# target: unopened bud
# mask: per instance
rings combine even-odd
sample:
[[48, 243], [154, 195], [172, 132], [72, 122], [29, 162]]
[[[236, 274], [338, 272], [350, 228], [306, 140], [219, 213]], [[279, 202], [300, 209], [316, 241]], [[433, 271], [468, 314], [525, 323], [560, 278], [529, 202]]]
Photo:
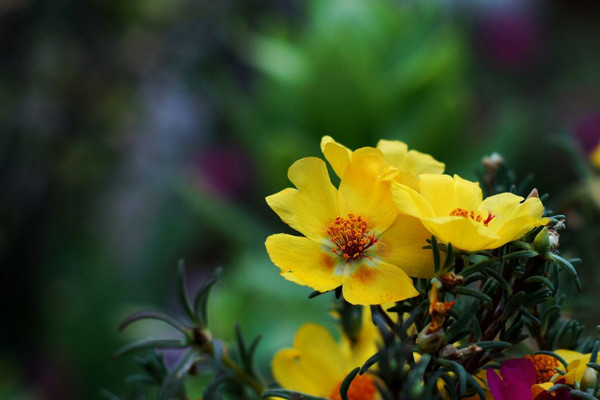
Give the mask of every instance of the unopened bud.
[[559, 239], [560, 235], [559, 234], [555, 229], [552, 228], [548, 230], [550, 243], [551, 247], [551, 250], [555, 250], [559, 245]]
[[439, 350], [442, 344], [444, 337], [444, 330], [442, 329], [438, 330], [434, 332], [428, 333], [430, 327], [429, 323], [417, 336], [417, 344], [418, 348], [421, 353], [427, 353], [431, 354]]
[[504, 160], [502, 156], [498, 153], [494, 152], [489, 156], [484, 157], [482, 161], [483, 165], [487, 172], [495, 172], [501, 164], [503, 164]]
[[587, 391], [587, 389], [591, 389], [594, 390], [596, 389], [597, 379], [597, 372], [593, 369], [589, 367], [584, 371], [584, 373], [580, 383], [580, 389], [583, 391]]
[[541, 231], [537, 234], [533, 241], [533, 245], [536, 251], [541, 254], [546, 254], [550, 251], [551, 247], [551, 243], [550, 241], [548, 229], [544, 226]]
[[534, 188], [529, 194], [526, 199], [533, 198], [539, 198], [539, 193], [537, 189], [538, 188]]

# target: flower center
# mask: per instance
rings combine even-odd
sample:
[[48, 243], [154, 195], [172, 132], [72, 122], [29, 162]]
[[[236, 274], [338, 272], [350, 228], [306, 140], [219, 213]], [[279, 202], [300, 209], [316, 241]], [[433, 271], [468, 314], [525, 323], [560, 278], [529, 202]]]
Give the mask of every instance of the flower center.
[[533, 362], [536, 370], [536, 383], [542, 383], [549, 382], [552, 377], [557, 373], [556, 368], [560, 365], [557, 359], [553, 357], [548, 355], [539, 354], [537, 355], [526, 355], [525, 357]]
[[372, 259], [372, 257], [367, 256], [368, 249], [379, 240], [369, 233], [368, 224], [361, 216], [355, 216], [349, 213], [347, 218], [343, 217], [338, 217], [330, 224], [327, 232], [331, 237], [332, 241], [336, 247], [330, 250], [338, 255], [343, 257], [347, 260], [364, 257]]
[[480, 222], [487, 227], [490, 221], [491, 221], [497, 216], [488, 211], [488, 216], [484, 219], [481, 214], [477, 213], [473, 210], [469, 210], [462, 208], [457, 207], [450, 212], [449, 216], [460, 216], [465, 218], [469, 218], [477, 222]]
[[[366, 375], [357, 375], [352, 382], [348, 390], [348, 396], [349, 400], [373, 400], [376, 398], [377, 390], [373, 382], [373, 378]], [[334, 400], [341, 400], [340, 389], [342, 381], [340, 381], [336, 387], [332, 392], [329, 397], [329, 399]]]

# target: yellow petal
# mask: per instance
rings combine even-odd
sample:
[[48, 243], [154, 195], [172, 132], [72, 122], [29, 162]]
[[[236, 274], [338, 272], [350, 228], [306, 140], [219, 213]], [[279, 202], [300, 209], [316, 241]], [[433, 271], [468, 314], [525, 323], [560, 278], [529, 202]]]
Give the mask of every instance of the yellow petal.
[[274, 356], [272, 368], [273, 374], [278, 383], [285, 389], [300, 391], [314, 396], [327, 397], [344, 377], [347, 369], [346, 361], [338, 345], [326, 329], [316, 324], [306, 324], [301, 327], [297, 333], [294, 342], [294, 348], [281, 350]]
[[381, 150], [390, 164], [398, 168], [401, 166], [403, 161], [407, 154], [408, 150], [408, 146], [404, 143], [400, 141], [395, 141], [385, 140], [381, 139], [377, 145], [377, 149]]
[[428, 173], [429, 174], [442, 174], [445, 169], [445, 164], [436, 160], [430, 155], [414, 150], [410, 150], [399, 167], [404, 172], [409, 172], [417, 176]]
[[384, 154], [389, 163], [399, 169], [401, 173], [397, 176], [397, 182], [408, 186], [414, 189], [418, 189], [419, 175], [427, 173], [438, 174], [442, 174], [446, 165], [436, 160], [430, 155], [413, 150], [408, 151], [407, 145], [403, 142], [397, 141], [380, 140], [377, 146]]
[[569, 372], [564, 376], [568, 383], [572, 383], [572, 381], [580, 382], [587, 368], [587, 364], [590, 360], [592, 354], [583, 354], [575, 351], [559, 349], [554, 351], [557, 355], [561, 356], [567, 363], [568, 365], [567, 371]]
[[436, 216], [435, 212], [431, 206], [423, 196], [413, 189], [405, 185], [395, 182], [391, 186], [391, 191], [393, 200], [400, 214], [409, 215], [420, 219], [427, 218], [435, 218]]
[[434, 276], [433, 260], [431, 250], [422, 249], [427, 245], [426, 240], [430, 238], [431, 234], [418, 219], [407, 215], [398, 215], [393, 224], [383, 233], [379, 236], [379, 240], [376, 245], [374, 254], [384, 261], [400, 268], [407, 274], [412, 277], [425, 278], [430, 278]]
[[375, 304], [381, 304], [389, 302], [397, 301], [416, 296], [419, 294], [415, 288], [412, 280], [401, 269], [377, 259], [371, 260], [364, 258], [355, 261], [346, 265], [343, 286], [343, 294], [345, 299], [352, 304], [360, 304], [364, 305]]
[[469, 210], [475, 210], [482, 203], [482, 193], [478, 183], [466, 180], [457, 175], [450, 177], [449, 175], [433, 174], [420, 174], [419, 192], [427, 202], [431, 205], [437, 216], [448, 216], [456, 208], [463, 208]]
[[336, 141], [330, 136], [324, 136], [321, 141], [321, 150], [327, 160], [338, 177], [342, 177], [349, 162], [352, 156], [352, 151]]
[[338, 215], [337, 191], [330, 181], [325, 163], [318, 158], [310, 157], [298, 160], [290, 168], [288, 172], [289, 178], [298, 190], [289, 188], [266, 198], [268, 205], [278, 214], [281, 219], [295, 230], [316, 241], [326, 244], [329, 238], [327, 231], [329, 225]]
[[445, 243], [451, 243], [456, 248], [466, 251], [474, 251], [495, 248], [495, 243], [500, 239], [493, 230], [489, 229], [482, 224], [467, 218], [456, 216], [450, 216], [446, 217], [442, 217], [422, 220], [424, 226], [441, 241]]
[[273, 263], [280, 268], [282, 276], [288, 280], [323, 292], [334, 289], [342, 284], [343, 278], [342, 266], [338, 264], [342, 258], [331, 252], [329, 248], [318, 243], [308, 238], [282, 234], [276, 234], [268, 237], [265, 244], [268, 253]]
[[590, 354], [583, 354], [576, 351], [564, 349], [557, 349], [559, 350], [554, 350], [554, 354], [555, 353], [561, 357], [569, 364], [574, 361], [577, 360], [582, 360], [586, 358], [586, 357], [589, 359]]
[[392, 224], [397, 214], [397, 210], [392, 200], [390, 189], [389, 174], [389, 166], [380, 150], [372, 148], [361, 148], [353, 153], [351, 161], [348, 165], [342, 178], [339, 189], [339, 201], [340, 215], [345, 217], [349, 214], [363, 217], [367, 222], [370, 229], [377, 233], [382, 232]]
[[544, 225], [550, 221], [546, 218], [541, 218], [544, 210], [542, 203], [538, 198], [529, 198], [523, 202], [523, 197], [517, 196], [511, 193], [503, 193], [489, 197], [484, 200], [479, 208], [480, 214], [485, 216], [488, 213], [492, 212], [495, 216], [488, 225], [489, 228], [496, 231], [498, 236], [502, 238], [502, 243], [498, 243], [498, 247], [508, 242], [519, 238], [537, 226]]
[[543, 383], [535, 384], [531, 386], [532, 398], [533, 399], [540, 394], [540, 393], [545, 392], [555, 384], [551, 382], [545, 382]]

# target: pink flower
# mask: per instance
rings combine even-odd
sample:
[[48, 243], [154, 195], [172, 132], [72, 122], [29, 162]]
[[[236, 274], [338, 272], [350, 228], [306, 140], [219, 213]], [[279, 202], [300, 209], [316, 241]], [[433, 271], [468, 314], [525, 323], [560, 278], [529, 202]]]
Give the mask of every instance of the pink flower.
[[[534, 363], [529, 359], [524, 358], [522, 359], [513, 359], [505, 361], [500, 367], [500, 377], [491, 367], [487, 371], [487, 379], [490, 390], [495, 400], [570, 400], [571, 396], [568, 390], [564, 389], [560, 389], [554, 392], [556, 395], [554, 396], [546, 391], [547, 388], [541, 386], [536, 380], [536, 369]], [[562, 383], [563, 379], [560, 379], [554, 383]]]

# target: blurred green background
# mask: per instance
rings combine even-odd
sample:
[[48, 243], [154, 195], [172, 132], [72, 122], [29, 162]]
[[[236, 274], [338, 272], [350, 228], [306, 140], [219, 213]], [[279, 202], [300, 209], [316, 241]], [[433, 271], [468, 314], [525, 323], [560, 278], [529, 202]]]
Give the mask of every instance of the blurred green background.
[[319, 138], [327, 134], [352, 148], [376, 144], [379, 138], [398, 139], [445, 162], [449, 171], [473, 180], [481, 156], [499, 151], [521, 178], [533, 173], [532, 185], [552, 195], [548, 204], [554, 211], [566, 213], [568, 230], [561, 236], [565, 255], [580, 255], [585, 294], [567, 300], [577, 316], [593, 327], [597, 321], [598, 284], [600, 183], [586, 156], [600, 140], [600, 5], [593, 0], [499, 1], [318, 0], [222, 1], [194, 0], [0, 0], [0, 251], [1, 263], [0, 399], [99, 399], [101, 388], [127, 394], [124, 377], [137, 370], [130, 358], [114, 361], [110, 354], [128, 340], [169, 335], [162, 325], [142, 325], [118, 335], [117, 324], [131, 311], [153, 307], [174, 309], [175, 264], [180, 257], [186, 260], [193, 290], [218, 266], [224, 266], [224, 278], [213, 293], [211, 316], [213, 334], [230, 340], [236, 321], [249, 336], [265, 333], [259, 356], [265, 372], [274, 351], [290, 344], [297, 326], [309, 321], [328, 322], [328, 298], [307, 299], [310, 290], [285, 281], [268, 259], [263, 244], [267, 234], [289, 230], [265, 205], [264, 197], [288, 186], [287, 167], [299, 157], [319, 155]]

